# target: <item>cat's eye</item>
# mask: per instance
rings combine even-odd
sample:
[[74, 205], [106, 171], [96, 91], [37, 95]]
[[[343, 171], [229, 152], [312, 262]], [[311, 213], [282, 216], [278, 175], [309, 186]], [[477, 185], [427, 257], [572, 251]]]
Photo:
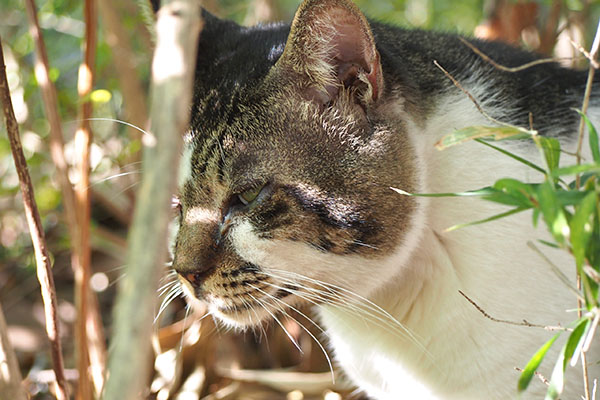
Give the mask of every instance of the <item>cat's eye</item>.
[[247, 190], [237, 195], [239, 200], [245, 205], [248, 205], [254, 201], [258, 196], [262, 190], [264, 186], [257, 186], [257, 187]]

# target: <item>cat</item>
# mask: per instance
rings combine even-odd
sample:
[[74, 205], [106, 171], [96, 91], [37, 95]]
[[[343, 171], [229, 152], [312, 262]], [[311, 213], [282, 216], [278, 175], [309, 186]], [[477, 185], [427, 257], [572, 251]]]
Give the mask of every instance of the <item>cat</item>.
[[[506, 176], [531, 181], [542, 181], [544, 176], [479, 143], [467, 143], [439, 152], [434, 145], [442, 136], [462, 127], [493, 124], [434, 63], [434, 59], [466, 89], [488, 115], [503, 122], [536, 129], [542, 134], [558, 138], [566, 148], [574, 150], [579, 115], [571, 108], [580, 108], [587, 74], [548, 63], [511, 73], [497, 69], [461, 41], [457, 35], [404, 29], [368, 20], [350, 0], [304, 0], [291, 23], [244, 27], [203, 12], [204, 26], [199, 43], [190, 130], [186, 137], [173, 265], [189, 297], [207, 301], [211, 314], [228, 326], [244, 329], [303, 305], [315, 305], [324, 334], [322, 338], [347, 376], [373, 399], [507, 399], [516, 397], [517, 367], [523, 368], [533, 353], [555, 333], [536, 328], [510, 325], [488, 319], [458, 292], [462, 292], [489, 315], [506, 320], [565, 326], [575, 318], [576, 299], [526, 243], [547, 235], [522, 214], [485, 224], [447, 232], [447, 227], [495, 215], [506, 208], [474, 198], [421, 198], [402, 195], [391, 188], [413, 193], [441, 193], [478, 189]], [[520, 66], [537, 58], [532, 54], [500, 43], [468, 39], [474, 46], [504, 66]], [[565, 399], [573, 399], [583, 393], [579, 366], [568, 369]], [[515, 141], [501, 146], [539, 163], [539, 152], [531, 141]], [[544, 251], [572, 277], [573, 261], [567, 253], [550, 249]], [[553, 348], [538, 371], [549, 377], [565, 334]], [[596, 345], [588, 355], [590, 379], [600, 377], [599, 353]], [[521, 398], [541, 398], [547, 387], [536, 379]], [[594, 123], [600, 123], [599, 90], [596, 84], [589, 114]]]

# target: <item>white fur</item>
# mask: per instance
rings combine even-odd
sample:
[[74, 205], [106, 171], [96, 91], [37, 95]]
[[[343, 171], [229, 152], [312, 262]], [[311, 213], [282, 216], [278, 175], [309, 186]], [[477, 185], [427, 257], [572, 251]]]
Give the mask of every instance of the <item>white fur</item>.
[[[544, 229], [533, 230], [530, 214], [524, 213], [490, 223], [447, 232], [448, 227], [494, 215], [508, 209], [476, 198], [442, 198], [419, 202], [419, 210], [413, 216], [407, 239], [393, 255], [383, 260], [367, 260], [357, 256], [339, 256], [323, 253], [300, 243], [260, 240], [248, 221], [234, 227], [231, 232], [236, 250], [242, 258], [276, 274], [281, 270], [293, 272], [337, 285], [356, 294], [352, 299], [360, 307], [367, 305], [365, 298], [386, 310], [411, 333], [406, 333], [380, 313], [378, 319], [350, 307], [322, 306], [318, 309], [336, 358], [346, 374], [375, 399], [507, 399], [516, 397], [517, 367], [523, 368], [535, 351], [555, 333], [538, 328], [516, 326], [495, 322], [485, 317], [457, 291], [462, 291], [488, 313], [496, 318], [518, 322], [524, 320], [537, 324], [566, 326], [575, 319], [576, 300], [537, 254], [527, 246], [527, 242], [549, 237]], [[481, 188], [504, 176], [532, 182], [542, 182], [542, 175], [503, 155], [478, 143], [468, 143], [440, 152], [433, 146], [443, 135], [461, 127], [491, 124], [462, 93], [453, 93], [440, 103], [435, 114], [423, 127], [409, 121], [408, 134], [417, 152], [422, 192], [454, 192]], [[574, 399], [583, 393], [579, 365], [568, 370], [567, 388], [563, 399]], [[564, 252], [539, 246], [569, 276], [575, 278], [572, 258]], [[538, 164], [543, 164], [536, 149], [531, 146], [511, 143], [503, 145]], [[565, 342], [558, 340], [540, 368], [541, 373], [549, 379], [557, 353]], [[521, 398], [542, 398], [547, 388], [536, 378]], [[589, 355], [591, 380], [600, 376], [598, 345]], [[475, 85], [469, 88], [476, 97], [481, 96], [487, 88]], [[600, 121], [600, 109], [596, 108], [590, 114], [597, 125]], [[574, 142], [562, 144], [573, 151]]]

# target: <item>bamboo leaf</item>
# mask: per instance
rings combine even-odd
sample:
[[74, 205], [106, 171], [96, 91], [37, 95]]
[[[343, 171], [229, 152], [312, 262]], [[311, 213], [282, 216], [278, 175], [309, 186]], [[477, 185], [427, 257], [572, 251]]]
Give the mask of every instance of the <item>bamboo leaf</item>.
[[584, 164], [582, 165], [574, 165], [566, 167], [558, 168], [552, 171], [551, 176], [556, 177], [567, 175], [574, 175], [587, 172], [596, 173], [600, 173], [600, 164]]
[[593, 159], [596, 163], [600, 163], [600, 146], [597, 132], [594, 126], [585, 114], [578, 110], [578, 112], [584, 120], [588, 128], [589, 138], [589, 144], [592, 154]]
[[559, 354], [558, 358], [552, 373], [549, 386], [544, 400], [557, 400], [562, 392], [564, 388], [564, 371], [566, 344]]
[[595, 216], [596, 206], [598, 199], [598, 194], [594, 192], [589, 192], [577, 207], [573, 216], [570, 222], [570, 228], [571, 234], [570, 238], [572, 250], [576, 260], [576, 264], [578, 269], [582, 266], [585, 259], [585, 253], [591, 236], [593, 231], [593, 225]]
[[519, 207], [519, 208], [512, 209], [506, 212], [494, 215], [490, 217], [483, 219], [467, 223], [455, 225], [448, 228], [444, 231], [448, 232], [470, 226], [478, 225], [484, 223], [489, 222], [509, 216], [526, 210], [529, 208], [523, 208]]
[[471, 140], [479, 139], [485, 137], [490, 137], [495, 140], [514, 139], [520, 139], [529, 138], [532, 136], [532, 132], [521, 128], [505, 126], [494, 127], [482, 126], [472, 126], [463, 129], [459, 129], [443, 137], [435, 145], [438, 150], [443, 150], [449, 147]]
[[565, 236], [569, 235], [570, 231], [565, 214], [559, 203], [553, 185], [548, 181], [546, 181], [537, 187], [537, 196], [540, 210], [547, 225], [555, 240], [561, 244], [565, 242]]
[[538, 146], [542, 149], [548, 170], [551, 174], [558, 167], [560, 159], [560, 143], [557, 139], [544, 137], [540, 136], [534, 136], [534, 140]]
[[537, 369], [541, 363], [545, 356], [548, 351], [560, 335], [560, 333], [558, 333], [549, 340], [534, 354], [525, 367], [522, 372], [518, 382], [518, 391], [522, 392], [527, 389], [527, 388]]
[[515, 154], [499, 147], [491, 144], [484, 140], [480, 139], [475, 139], [476, 142], [480, 143], [496, 150], [530, 167], [546, 175], [546, 171], [541, 167]]
[[410, 193], [398, 188], [391, 187], [389, 188], [402, 195], [410, 196], [415, 197], [461, 197], [480, 196], [491, 195], [497, 192], [497, 190], [490, 187], [485, 187], [481, 189], [470, 191], [465, 192], [445, 193]]

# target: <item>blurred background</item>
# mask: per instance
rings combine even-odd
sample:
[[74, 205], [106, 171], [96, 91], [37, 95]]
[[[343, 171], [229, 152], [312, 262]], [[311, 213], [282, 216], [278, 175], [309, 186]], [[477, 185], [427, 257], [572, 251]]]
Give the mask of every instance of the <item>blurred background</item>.
[[[337, 372], [334, 384], [322, 349], [300, 324], [326, 342], [318, 330], [302, 315], [293, 315], [298, 322], [284, 319], [284, 325], [300, 346], [300, 352], [277, 325], [266, 325], [255, 332], [235, 333], [216, 326], [210, 317], [201, 320], [203, 308], [187, 311], [184, 300], [170, 296], [172, 279], [165, 270], [165, 288], [158, 293], [167, 305], [156, 322], [153, 349], [156, 359], [144, 399], [323, 399], [362, 398]], [[94, 88], [89, 98], [93, 105], [91, 164], [92, 213], [91, 230], [92, 257], [90, 287], [97, 297], [105, 340], [110, 341], [112, 308], [116, 287], [123, 272], [127, 233], [136, 199], [136, 187], [140, 174], [140, 132], [127, 124], [143, 128], [147, 126], [148, 87], [153, 41], [136, 1], [102, 0], [98, 2], [99, 19]], [[573, 45], [572, 40], [588, 49], [598, 23], [600, 0], [539, 1], [483, 0], [357, 0], [359, 7], [371, 18], [403, 26], [447, 31], [504, 41], [536, 51], [548, 57], [578, 58], [560, 61], [575, 68], [587, 65]], [[50, 130], [34, 70], [34, 44], [22, 0], [2, 0], [0, 6], [0, 29], [12, 99], [53, 262], [67, 373], [70, 385], [76, 388], [79, 377], [75, 361], [74, 324], [77, 318], [74, 296], [74, 275], [71, 266], [71, 244], [65, 219], [62, 198], [48, 144]], [[3, 124], [0, 128], [0, 304], [6, 316], [9, 337], [16, 352], [28, 392], [36, 399], [52, 398], [52, 374], [44, 323], [44, 316], [32, 247], [24, 215], [18, 180]], [[49, 56], [50, 78], [56, 86], [67, 161], [72, 164], [75, 154], [73, 136], [79, 124], [78, 68], [82, 60], [82, 46], [85, 27], [82, 2], [74, 0], [47, 0], [37, 2], [38, 14]], [[247, 25], [279, 20], [290, 21], [299, 0], [205, 0], [202, 4], [214, 14]], [[68, 179], [74, 184], [80, 180], [77, 169], [71, 168]]]

